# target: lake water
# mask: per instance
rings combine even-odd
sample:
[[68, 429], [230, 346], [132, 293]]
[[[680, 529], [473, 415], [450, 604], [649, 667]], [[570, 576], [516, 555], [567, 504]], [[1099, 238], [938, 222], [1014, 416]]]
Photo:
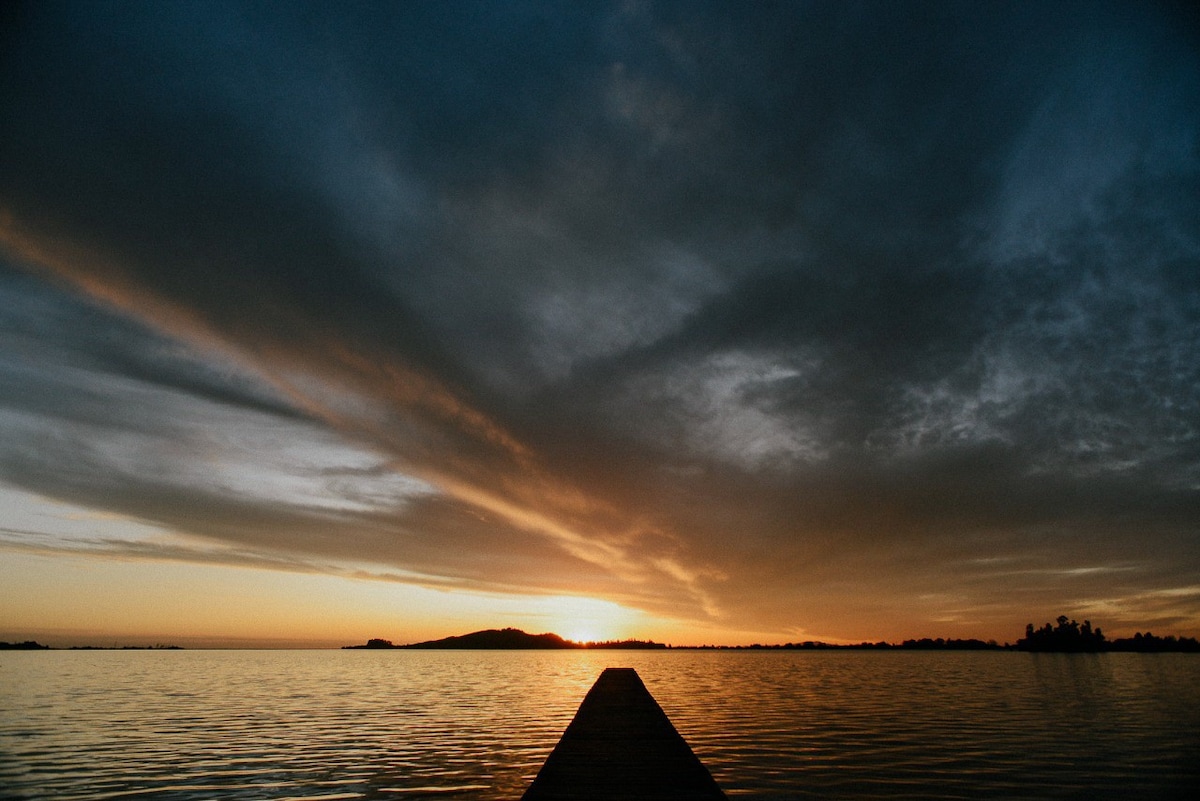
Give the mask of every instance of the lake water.
[[738, 799], [1191, 798], [1200, 781], [1200, 656], [1181, 654], [1058, 655], [999, 652], [625, 652], [361, 651], [104, 651], [0, 652], [0, 797], [7, 799], [313, 799], [519, 799], [604, 666], [632, 666], [728, 795]]

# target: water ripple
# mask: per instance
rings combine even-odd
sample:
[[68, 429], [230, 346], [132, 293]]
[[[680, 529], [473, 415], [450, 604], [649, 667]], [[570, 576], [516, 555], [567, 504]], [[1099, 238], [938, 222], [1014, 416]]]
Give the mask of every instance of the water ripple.
[[0, 797], [15, 799], [322, 799], [516, 798], [530, 782], [600, 671], [611, 664], [635, 666], [656, 698], [732, 798], [742, 799], [917, 798], [1187, 797], [1200, 782], [1200, 659], [1186, 655], [1036, 655], [1009, 653], [714, 652], [114, 652], [4, 652], [0, 664]]

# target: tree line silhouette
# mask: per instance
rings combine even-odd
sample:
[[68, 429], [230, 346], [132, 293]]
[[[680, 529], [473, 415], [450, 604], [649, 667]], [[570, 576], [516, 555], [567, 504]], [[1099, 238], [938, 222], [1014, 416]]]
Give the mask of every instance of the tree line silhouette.
[[1027, 624], [1025, 636], [1018, 640], [1015, 647], [1019, 650], [1034, 652], [1094, 653], [1105, 652], [1200, 652], [1200, 642], [1193, 637], [1157, 636], [1149, 632], [1144, 633], [1138, 632], [1132, 637], [1108, 641], [1099, 627], [1094, 628], [1087, 619], [1082, 624], [1061, 614], [1056, 620], [1057, 626], [1046, 622], [1041, 628], [1035, 629], [1032, 623]]
[[1019, 650], [1034, 651], [1077, 652], [1098, 652], [1105, 649], [1105, 636], [1100, 628], [1093, 629], [1090, 621], [1086, 620], [1082, 625], [1061, 615], [1056, 619], [1057, 627], [1047, 623], [1039, 629], [1035, 629], [1032, 623], [1027, 624], [1025, 637], [1018, 640], [1016, 646]]

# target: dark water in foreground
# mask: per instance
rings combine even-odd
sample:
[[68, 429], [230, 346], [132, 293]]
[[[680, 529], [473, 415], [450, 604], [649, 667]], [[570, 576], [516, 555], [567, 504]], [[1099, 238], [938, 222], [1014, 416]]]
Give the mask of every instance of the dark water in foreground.
[[572, 716], [587, 689], [605, 666], [632, 666], [729, 795], [741, 799], [846, 798], [1189, 798], [1200, 783], [1200, 656], [1179, 654], [1036, 655], [1019, 653], [789, 652], [114, 651], [110, 652], [0, 652], [0, 798], [303, 799], [519, 798]]

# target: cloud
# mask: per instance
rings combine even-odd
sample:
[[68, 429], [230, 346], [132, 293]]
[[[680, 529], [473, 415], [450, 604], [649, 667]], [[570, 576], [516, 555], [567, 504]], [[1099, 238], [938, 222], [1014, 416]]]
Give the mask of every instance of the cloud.
[[113, 4], [102, 9], [27, 7], [12, 12], [0, 76], [0, 235], [8, 255], [3, 278], [3, 479], [36, 491], [290, 559], [358, 560], [465, 585], [598, 593], [658, 612], [828, 632], [903, 606], [919, 619], [997, 620], [1014, 574], [961, 574], [964, 560], [1038, 556], [1072, 569], [1137, 565], [1128, 597], [1194, 585], [1200, 561], [1189, 540], [1200, 491], [1200, 269], [1199, 50], [1171, 7], [894, 8], [872, 3], [737, 10], [722, 4], [612, 4], [570, 10], [527, 4], [324, 9], [228, 3], [222, 10]]

